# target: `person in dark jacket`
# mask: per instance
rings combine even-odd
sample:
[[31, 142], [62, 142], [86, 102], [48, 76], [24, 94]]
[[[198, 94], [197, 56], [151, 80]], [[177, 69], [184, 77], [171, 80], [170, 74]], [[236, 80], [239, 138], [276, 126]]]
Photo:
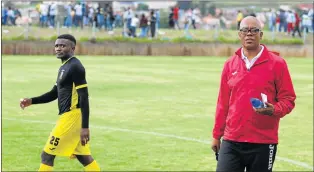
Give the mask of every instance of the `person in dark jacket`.
[[301, 21], [299, 16], [297, 12], [294, 12], [295, 18], [294, 29], [292, 35], [294, 37], [296, 32], [298, 32], [300, 39], [302, 37], [300, 29], [300, 21]]
[[[263, 35], [259, 21], [254, 16], [248, 16], [242, 20], [238, 34], [241, 41], [242, 47], [237, 50], [234, 55], [225, 62], [221, 77], [220, 86], [216, 110], [215, 121], [213, 129], [213, 139], [211, 147], [218, 157], [217, 171], [224, 171], [243, 172], [245, 168], [247, 171], [272, 171], [273, 166], [277, 150], [278, 138], [278, 128], [280, 119], [291, 112], [295, 106], [296, 96], [286, 61], [276, 53], [269, 51], [265, 45], [259, 43]], [[265, 94], [268, 97], [264, 107], [254, 108], [251, 103], [250, 98], [257, 98], [262, 100], [261, 94]]]
[[145, 15], [146, 14], [142, 14], [140, 21], [140, 25], [141, 31], [140, 37], [146, 37], [147, 35], [148, 21], [148, 20]]
[[150, 14], [150, 22], [151, 36], [153, 39], [155, 37], [156, 25], [156, 18], [154, 10], [152, 10]]

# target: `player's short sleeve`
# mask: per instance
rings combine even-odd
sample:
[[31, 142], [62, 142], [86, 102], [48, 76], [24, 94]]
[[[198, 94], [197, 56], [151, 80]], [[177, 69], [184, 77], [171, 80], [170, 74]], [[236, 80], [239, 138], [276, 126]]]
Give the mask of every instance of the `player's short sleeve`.
[[86, 75], [85, 68], [81, 65], [75, 65], [74, 67], [73, 65], [72, 78], [75, 85], [75, 88], [78, 89], [87, 87]]

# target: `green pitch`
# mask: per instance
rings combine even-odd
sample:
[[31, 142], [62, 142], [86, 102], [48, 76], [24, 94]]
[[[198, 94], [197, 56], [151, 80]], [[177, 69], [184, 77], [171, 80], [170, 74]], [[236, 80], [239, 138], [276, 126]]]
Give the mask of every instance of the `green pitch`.
[[[214, 155], [210, 148], [210, 143], [220, 76], [223, 63], [226, 59], [222, 57], [128, 57], [81, 56], [80, 58], [86, 69], [90, 95], [91, 150], [94, 157], [98, 162], [103, 170], [207, 170], [215, 170], [216, 163]], [[56, 81], [60, 61], [53, 56], [11, 56], [3, 55], [2, 61], [2, 170], [9, 171], [33, 171], [38, 169], [40, 161], [40, 153], [57, 118], [57, 103], [31, 106], [23, 111], [19, 107], [19, 99], [23, 97], [36, 96], [50, 90]], [[280, 129], [280, 141], [274, 168], [275, 171], [309, 171], [313, 164], [313, 59], [304, 59], [290, 58], [287, 59], [297, 95], [296, 107], [292, 113], [281, 120]], [[78, 161], [58, 156], [55, 161], [55, 170], [83, 170]]]

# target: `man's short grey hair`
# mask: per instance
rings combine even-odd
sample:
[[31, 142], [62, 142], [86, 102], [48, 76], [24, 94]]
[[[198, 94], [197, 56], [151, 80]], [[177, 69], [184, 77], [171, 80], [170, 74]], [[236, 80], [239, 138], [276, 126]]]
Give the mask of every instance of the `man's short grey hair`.
[[240, 24], [240, 29], [244, 27], [246, 22], [246, 21], [251, 20], [252, 20], [256, 21], [256, 27], [260, 29], [261, 29], [261, 24], [257, 18], [253, 16], [248, 16], [244, 18], [243, 18]]

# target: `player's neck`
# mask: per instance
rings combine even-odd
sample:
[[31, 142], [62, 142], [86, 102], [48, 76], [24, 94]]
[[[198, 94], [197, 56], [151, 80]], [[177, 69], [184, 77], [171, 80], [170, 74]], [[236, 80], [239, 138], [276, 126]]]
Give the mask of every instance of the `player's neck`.
[[72, 57], [72, 55], [62, 58], [61, 59], [62, 63], [63, 63]]

